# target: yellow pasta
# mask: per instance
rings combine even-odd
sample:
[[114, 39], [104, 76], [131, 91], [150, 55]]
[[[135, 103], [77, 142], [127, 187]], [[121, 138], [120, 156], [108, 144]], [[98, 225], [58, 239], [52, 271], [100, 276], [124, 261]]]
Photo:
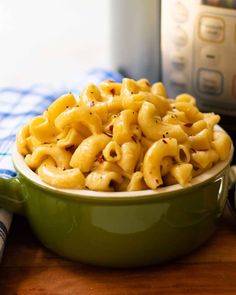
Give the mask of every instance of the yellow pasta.
[[166, 90], [163, 84], [164, 83], [158, 82], [157, 82], [153, 84], [151, 88], [151, 90], [152, 94], [164, 97], [165, 98], [169, 97], [167, 95], [167, 94]]
[[133, 142], [125, 142], [121, 147], [121, 159], [117, 162], [118, 164], [126, 173], [131, 174], [133, 173], [138, 162], [140, 156], [141, 148], [140, 144]]
[[214, 132], [213, 134], [213, 138], [212, 145], [215, 150], [219, 156], [221, 160], [223, 160], [227, 159], [228, 155], [230, 151], [231, 145], [231, 140], [229, 136], [225, 133], [221, 132]]
[[19, 131], [16, 138], [18, 151], [24, 156], [26, 164], [47, 184], [58, 188], [85, 189], [100, 191], [133, 191], [149, 189], [157, 189], [161, 186], [178, 183], [183, 186], [191, 184], [191, 179], [209, 169], [219, 161], [223, 161], [228, 158], [232, 144], [229, 136], [224, 132], [216, 131], [215, 126], [221, 118], [213, 113], [203, 113], [196, 107], [196, 99], [189, 94], [183, 93], [174, 98], [168, 98], [167, 91], [162, 83], [158, 82], [151, 85], [147, 79], [136, 80], [124, 78], [122, 83], [106, 80], [98, 85], [89, 84], [77, 98], [71, 93], [63, 95], [53, 102], [43, 114], [34, 118]]
[[33, 153], [33, 151], [39, 146], [43, 144], [32, 135], [31, 135], [27, 137], [25, 141], [26, 143], [26, 145], [28, 149], [31, 152], [27, 152], [27, 154], [25, 155], [32, 153]]
[[144, 180], [142, 172], [138, 171], [134, 173], [133, 173], [130, 181], [127, 187], [127, 191], [136, 191], [143, 190], [148, 188]]
[[67, 148], [72, 147], [76, 147], [81, 143], [84, 138], [81, 135], [75, 128], [72, 128], [68, 130], [68, 131], [65, 135], [65, 136], [60, 139], [57, 140], [57, 142], [58, 146]]
[[107, 80], [101, 83], [100, 84], [101, 93], [102, 93], [104, 97], [111, 98], [109, 97], [119, 96], [121, 91], [121, 83], [115, 82], [116, 81]]
[[175, 100], [177, 102], [185, 102], [189, 103], [193, 105], [196, 105], [196, 101], [194, 97], [189, 94], [185, 93], [178, 95]]
[[188, 144], [180, 144], [178, 147], [178, 152], [176, 156], [174, 158], [177, 163], [189, 163], [190, 161], [190, 148]]
[[161, 163], [164, 157], [173, 157], [177, 155], [178, 151], [178, 145], [176, 139], [172, 138], [173, 139], [167, 138], [165, 139], [161, 139], [155, 142], [148, 150], [145, 155], [143, 163], [143, 170], [144, 178], [146, 183], [150, 188], [155, 189], [159, 186], [163, 184], [163, 181], [161, 175], [161, 168], [160, 170]]
[[96, 157], [105, 147], [110, 140], [110, 139], [107, 135], [103, 134], [98, 134], [100, 135], [93, 135], [83, 140], [82, 142], [75, 151], [72, 157], [70, 162], [70, 166], [74, 168], [78, 168], [83, 172], [89, 172], [91, 169], [96, 159]]
[[30, 152], [30, 150], [27, 145], [27, 139], [30, 135], [29, 131], [29, 127], [27, 123], [17, 134], [16, 139], [17, 148], [19, 152], [20, 153], [25, 156], [26, 155]]
[[164, 123], [161, 119], [160, 117], [155, 115], [156, 109], [154, 105], [148, 102], [144, 102], [139, 112], [138, 117], [138, 121], [142, 131], [147, 138], [154, 141], [158, 140], [163, 137], [163, 136], [176, 138], [179, 142], [183, 142], [187, 140], [187, 135], [181, 127], [180, 125]]
[[210, 164], [215, 163], [218, 161], [219, 157], [219, 155], [215, 150], [211, 149], [212, 150], [202, 151], [198, 151], [192, 154], [192, 158], [195, 163], [197, 163], [197, 167], [203, 168], [203, 169], [210, 165]]
[[203, 129], [207, 128], [207, 124], [205, 120], [200, 120], [194, 123], [186, 123], [182, 125], [182, 127], [187, 134], [190, 135], [195, 135], [202, 131]]
[[115, 141], [110, 141], [103, 150], [103, 155], [105, 159], [106, 160], [110, 162], [116, 162], [120, 160], [122, 155], [122, 151], [120, 145]]
[[65, 170], [60, 168], [55, 165], [55, 162], [50, 159], [47, 159], [40, 165], [37, 171], [37, 172], [43, 181], [52, 186], [60, 188], [75, 188], [80, 189], [84, 188], [85, 184], [85, 178], [84, 176], [78, 168], [68, 169]]
[[97, 134], [101, 133], [102, 129], [102, 121], [100, 117], [91, 110], [93, 109], [87, 106], [82, 106], [80, 107], [75, 107], [68, 109], [62, 113], [55, 119], [55, 123], [56, 127], [60, 130], [62, 130], [66, 127], [73, 127], [73, 126], [77, 127], [79, 122], [80, 123], [84, 126], [93, 134]]
[[92, 171], [87, 177], [85, 182], [86, 186], [87, 187], [91, 190], [104, 191], [114, 191], [115, 189], [115, 183], [121, 184], [123, 180], [121, 174], [120, 176], [117, 172], [111, 171]]
[[52, 122], [54, 122], [56, 117], [61, 113], [65, 111], [68, 108], [74, 107], [76, 104], [77, 103], [75, 98], [73, 94], [69, 93], [64, 95], [63, 95], [56, 100], [49, 106], [47, 111], [45, 114], [49, 119]]
[[177, 182], [184, 186], [190, 182], [192, 178], [192, 171], [193, 167], [192, 164], [188, 163], [180, 163], [182, 164], [177, 164], [172, 167], [170, 172], [173, 177], [175, 178]]
[[131, 129], [132, 125], [137, 124], [137, 112], [136, 112], [129, 109], [121, 112], [114, 122], [113, 129], [113, 140], [120, 144], [127, 142], [132, 141], [132, 136], [133, 134]]
[[190, 122], [195, 122], [199, 120], [203, 119], [203, 115], [198, 109], [198, 108], [191, 103], [185, 102], [175, 102], [174, 105], [175, 108], [180, 111], [184, 112], [187, 118]]
[[48, 143], [49, 142], [53, 142], [57, 133], [57, 132], [54, 127], [50, 122], [48, 118], [43, 116], [38, 116], [31, 120], [30, 124], [29, 122], [29, 126], [30, 134], [32, 135], [39, 141], [43, 143], [44, 142]]
[[164, 157], [161, 162], [160, 166], [160, 170], [161, 174], [162, 177], [167, 175], [170, 171], [173, 165], [174, 160], [173, 159], [172, 157]]
[[25, 160], [27, 164], [30, 168], [35, 169], [47, 158], [50, 157], [56, 162], [57, 166], [63, 169], [68, 169], [70, 166], [71, 153], [62, 148], [55, 144], [44, 144], [46, 145], [41, 145], [36, 148], [33, 152], [34, 153], [26, 155]]
[[189, 141], [192, 148], [199, 150], [209, 150], [211, 147], [211, 133], [208, 129], [204, 129], [197, 134], [189, 137]]

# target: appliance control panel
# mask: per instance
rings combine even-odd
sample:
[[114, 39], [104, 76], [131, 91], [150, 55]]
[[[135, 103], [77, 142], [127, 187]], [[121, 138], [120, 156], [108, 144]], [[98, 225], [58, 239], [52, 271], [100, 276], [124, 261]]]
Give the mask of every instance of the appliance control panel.
[[234, 1], [225, 1], [230, 6], [229, 2], [233, 2], [231, 7], [218, 7], [210, 5], [213, 1], [215, 6], [217, 1], [183, 0], [164, 0], [162, 4], [161, 46], [162, 62], [162, 79], [167, 88], [170, 97], [175, 97], [178, 93], [188, 92], [195, 96], [201, 109], [205, 111], [214, 111], [221, 114], [236, 115], [236, 13]]

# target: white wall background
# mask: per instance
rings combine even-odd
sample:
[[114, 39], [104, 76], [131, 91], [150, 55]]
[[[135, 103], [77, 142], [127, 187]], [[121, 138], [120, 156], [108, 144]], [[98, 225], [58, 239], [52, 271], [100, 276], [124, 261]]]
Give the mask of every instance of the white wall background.
[[109, 0], [12, 0], [0, 0], [0, 86], [5, 85], [39, 83], [50, 83], [55, 84], [67, 80], [76, 75], [81, 71], [96, 67], [109, 67]]

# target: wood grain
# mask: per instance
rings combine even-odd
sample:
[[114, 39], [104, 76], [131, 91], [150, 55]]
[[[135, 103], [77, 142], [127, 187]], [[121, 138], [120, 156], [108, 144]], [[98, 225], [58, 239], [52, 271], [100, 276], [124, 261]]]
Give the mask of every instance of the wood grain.
[[224, 215], [214, 236], [204, 245], [199, 249], [190, 255], [170, 263], [166, 265], [160, 266], [126, 270], [118, 270], [95, 267], [79, 264], [59, 257], [50, 251], [46, 249], [36, 240], [29, 227], [26, 220], [22, 217], [16, 216], [14, 220], [8, 240], [0, 270], [0, 295], [7, 295], [98, 295], [118, 295], [169, 294], [181, 295], [188, 294], [236, 294], [236, 222], [226, 209]]

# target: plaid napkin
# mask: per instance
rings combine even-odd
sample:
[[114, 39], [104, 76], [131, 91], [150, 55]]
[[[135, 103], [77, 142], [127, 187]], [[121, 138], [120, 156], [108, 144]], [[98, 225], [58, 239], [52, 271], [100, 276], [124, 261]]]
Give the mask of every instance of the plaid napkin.
[[[89, 82], [96, 84], [104, 80], [108, 79], [117, 81], [121, 81], [122, 77], [117, 73], [100, 69], [96, 69], [81, 75], [66, 83], [56, 90], [44, 85], [35, 85], [23, 89], [11, 87], [3, 88], [0, 87], [0, 177], [5, 178], [14, 177], [16, 174], [11, 161], [11, 152], [15, 139], [16, 132], [31, 118], [40, 114], [54, 101], [54, 99], [65, 93], [70, 91], [77, 94]], [[0, 260], [2, 255], [6, 239], [10, 226], [12, 218], [12, 214], [0, 207]], [[0, 189], [0, 195], [1, 193], [1, 187]]]

